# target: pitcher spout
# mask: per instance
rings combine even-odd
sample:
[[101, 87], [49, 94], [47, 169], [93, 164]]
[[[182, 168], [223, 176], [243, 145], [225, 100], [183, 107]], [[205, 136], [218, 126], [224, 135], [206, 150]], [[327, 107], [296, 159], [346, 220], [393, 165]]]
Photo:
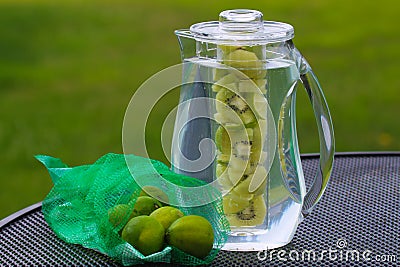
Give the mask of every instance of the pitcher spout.
[[195, 57], [196, 53], [196, 43], [195, 39], [193, 35], [189, 29], [183, 29], [179, 30], [176, 30], [175, 33], [178, 39], [179, 46], [181, 54], [181, 57], [182, 61], [187, 58], [190, 58]]

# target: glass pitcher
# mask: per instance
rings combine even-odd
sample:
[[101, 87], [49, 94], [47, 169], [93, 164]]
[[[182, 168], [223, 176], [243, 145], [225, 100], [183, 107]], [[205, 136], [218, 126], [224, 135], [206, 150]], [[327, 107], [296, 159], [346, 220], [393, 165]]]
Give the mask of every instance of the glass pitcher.
[[[180, 93], [180, 103], [176, 117], [172, 146], [172, 168], [175, 172], [195, 177], [209, 183], [214, 182], [223, 195], [223, 208], [230, 225], [231, 233], [223, 249], [245, 251], [270, 249], [283, 246], [290, 242], [298, 225], [310, 212], [320, 199], [327, 185], [333, 164], [334, 148], [333, 129], [328, 107], [318, 82], [308, 63], [293, 44], [294, 30], [290, 24], [263, 20], [261, 11], [239, 9], [223, 11], [220, 15], [219, 20], [194, 24], [188, 29], [176, 31], [184, 64], [183, 71], [183, 81]], [[299, 81], [303, 84], [311, 101], [316, 120], [320, 143], [320, 156], [319, 167], [311, 187], [307, 193], [302, 169], [296, 131], [295, 98]]]

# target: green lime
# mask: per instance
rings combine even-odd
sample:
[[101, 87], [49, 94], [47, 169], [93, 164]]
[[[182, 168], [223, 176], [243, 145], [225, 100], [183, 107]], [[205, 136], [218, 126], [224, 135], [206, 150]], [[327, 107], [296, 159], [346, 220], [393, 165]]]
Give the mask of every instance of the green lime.
[[139, 196], [136, 201], [134, 207], [134, 209], [132, 213], [132, 217], [134, 217], [142, 215], [149, 215], [155, 210], [161, 207], [162, 205], [159, 201], [151, 197], [147, 196]]
[[167, 243], [189, 254], [199, 258], [203, 258], [207, 256], [210, 252], [213, 246], [214, 234], [212, 226], [208, 220], [203, 217], [195, 215], [188, 215], [190, 216], [185, 216], [178, 219], [169, 227], [166, 233], [166, 239]]
[[123, 239], [130, 244], [145, 256], [161, 251], [163, 245], [164, 239], [164, 227], [154, 218], [146, 215], [142, 215], [133, 218], [126, 224], [122, 232], [122, 239]]
[[158, 209], [154, 211], [149, 216], [153, 217], [159, 221], [163, 226], [166, 231], [172, 223], [176, 220], [184, 216], [183, 212], [176, 208], [170, 206], [166, 206]]
[[109, 222], [115, 226], [116, 226], [120, 225], [126, 218], [128, 212], [129, 214], [129, 205], [125, 204], [120, 204], [113, 207], [108, 210], [108, 216]]
[[159, 188], [154, 186], [144, 186], [141, 191], [139, 196], [148, 196], [154, 198], [158, 200], [164, 205], [168, 205], [169, 201], [169, 199], [167, 195]]

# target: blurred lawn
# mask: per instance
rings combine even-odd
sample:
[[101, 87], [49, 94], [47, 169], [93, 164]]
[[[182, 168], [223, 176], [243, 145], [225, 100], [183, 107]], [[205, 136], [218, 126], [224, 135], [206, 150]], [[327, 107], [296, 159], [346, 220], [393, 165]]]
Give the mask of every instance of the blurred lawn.
[[[261, 10], [267, 20], [285, 21], [295, 26], [295, 44], [309, 61], [321, 82], [331, 110], [336, 134], [337, 151], [370, 150], [400, 150], [399, 97], [400, 82], [398, 66], [400, 59], [397, 0], [369, 1], [354, 0], [320, 1], [252, 1], [246, 6], [240, 1], [141, 1], [116, 0], [110, 1], [54, 1], [0, 0], [0, 218], [26, 206], [42, 200], [52, 186], [49, 176], [43, 167], [32, 157], [36, 154], [46, 154], [60, 157], [70, 166], [91, 163], [107, 152], [121, 153], [121, 128], [125, 110], [133, 93], [147, 78], [166, 67], [180, 62], [178, 43], [173, 33], [174, 29], [185, 28], [196, 22], [216, 19], [221, 10], [235, 8], [251, 8]], [[301, 152], [318, 152], [318, 144], [314, 118], [305, 94], [302, 90], [298, 95], [298, 124]], [[160, 146], [159, 121], [155, 119], [149, 123], [154, 127], [147, 140], [151, 157], [165, 161]], [[176, 91], [168, 103], [154, 112], [162, 114], [178, 100]]]

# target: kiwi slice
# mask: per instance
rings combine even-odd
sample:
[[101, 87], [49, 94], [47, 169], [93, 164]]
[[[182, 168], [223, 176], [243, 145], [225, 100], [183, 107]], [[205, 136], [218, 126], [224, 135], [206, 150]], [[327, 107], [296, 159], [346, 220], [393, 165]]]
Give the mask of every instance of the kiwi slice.
[[223, 205], [224, 213], [226, 214], [230, 214], [234, 215], [250, 206], [250, 201], [251, 201], [253, 197], [254, 196], [249, 194], [243, 195], [239, 195], [233, 192], [231, 192], [223, 197]]
[[218, 163], [216, 167], [216, 176], [219, 177], [224, 174], [225, 170], [226, 170], [227, 166], [226, 164]]
[[266, 57], [265, 54], [265, 47], [264, 45], [248, 46], [227, 45], [226, 45], [218, 45], [218, 49], [219, 49], [222, 55], [222, 58], [226, 58], [228, 54], [234, 51], [240, 49], [240, 50], [244, 50], [255, 53], [257, 57], [257, 58], [262, 59]]
[[226, 164], [225, 165], [229, 163], [230, 159], [230, 156], [232, 155], [222, 154], [218, 154], [217, 157], [217, 162], [222, 164]]
[[252, 152], [254, 153], [258, 153], [258, 154], [262, 151], [263, 151], [264, 146], [265, 134], [267, 129], [267, 125], [266, 120], [259, 119], [257, 122], [257, 123], [253, 129], [253, 133]]
[[265, 45], [255, 45], [253, 46], [246, 46], [244, 49], [248, 51], [253, 52], [255, 55], [256, 53], [257, 58], [261, 60], [265, 60], [266, 58], [266, 49]]
[[223, 154], [230, 155], [231, 151], [231, 144], [229, 136], [227, 132], [223, 126], [219, 126], [215, 134], [215, 142], [217, 147]]
[[258, 166], [262, 166], [265, 162], [267, 158], [267, 153], [263, 151], [258, 151], [252, 150], [252, 153], [251, 153], [249, 162], [246, 169], [245, 173], [254, 173], [256, 169]]
[[[253, 174], [257, 168], [260, 168], [259, 173], [254, 180], [251, 188], [253, 192], [261, 185], [266, 176], [261, 170], [267, 171], [262, 166], [266, 159], [267, 154], [263, 150], [263, 136], [261, 132], [262, 125], [258, 125], [253, 128], [246, 128], [246, 135], [241, 131], [239, 127], [233, 128], [227, 128], [228, 132], [221, 126], [217, 130], [215, 139], [217, 147], [221, 152], [217, 157], [217, 162], [227, 164], [227, 173], [232, 184], [235, 185], [241, 180], [243, 180], [243, 176], [246, 175]], [[263, 178], [258, 178], [263, 176]]]
[[231, 151], [236, 154], [240, 155], [244, 155], [251, 146], [253, 138], [253, 128], [244, 128], [240, 125], [234, 124], [227, 124], [224, 126], [219, 126], [215, 134], [215, 142], [218, 149], [222, 154], [230, 155]]
[[233, 185], [230, 180], [226, 171], [227, 167], [227, 165], [219, 163], [218, 162], [216, 169], [216, 174], [218, 183], [220, 184], [223, 190], [230, 191], [233, 186]]
[[240, 46], [224, 45], [218, 45], [218, 50], [219, 48], [222, 53], [222, 57], [225, 58], [227, 57], [227, 55], [236, 50], [241, 49], [245, 49], [245, 47], [244, 46]]
[[222, 78], [226, 75], [229, 74], [229, 70], [225, 68], [215, 68], [213, 71], [213, 75], [214, 81], [217, 81]]
[[255, 79], [263, 79], [266, 75], [266, 70], [262, 69], [263, 65], [262, 61], [259, 59], [255, 53], [242, 49], [236, 49], [225, 56], [223, 63], [227, 65], [235, 68], [239, 70], [243, 73], [250, 78]]
[[237, 90], [237, 85], [235, 84], [239, 81], [237, 76], [233, 75], [235, 74], [229, 73], [231, 74], [228, 74], [219, 79], [216, 83], [212, 85], [212, 89], [214, 92], [218, 92], [219, 90], [223, 88], [227, 88], [234, 91]]
[[261, 120], [258, 120], [258, 124], [253, 128], [253, 135], [251, 151], [250, 156], [247, 167], [245, 173], [249, 174], [255, 172], [256, 168], [261, 165], [263, 165], [266, 160], [267, 156], [266, 152], [263, 151], [265, 131], [266, 124], [263, 122], [267, 122], [264, 120], [259, 119]]
[[266, 93], [265, 84], [263, 86], [263, 81], [267, 81], [264, 79], [260, 79], [255, 81], [250, 79], [246, 79], [244, 80], [240, 80], [237, 87], [239, 91], [239, 92], [250, 93], [260, 94], [264, 94]]
[[253, 140], [253, 129], [251, 128], [246, 128], [244, 133], [243, 129], [236, 131], [229, 131], [228, 129], [228, 133], [230, 136], [232, 141], [231, 142], [231, 150], [234, 155], [238, 157], [243, 157], [247, 159], [249, 158], [250, 152], [252, 146]]
[[267, 80], [265, 79], [255, 79], [257, 80], [253, 80], [256, 84], [263, 94], [265, 94], [267, 91]]
[[233, 185], [227, 175], [223, 175], [219, 177], [218, 176], [217, 180], [219, 184], [224, 191], [230, 191], [233, 186]]
[[220, 102], [217, 102], [216, 109], [217, 107], [217, 111], [223, 113], [224, 108], [230, 108], [236, 112], [240, 114], [240, 113], [245, 111], [249, 108], [248, 107], [247, 103], [239, 96], [232, 91], [224, 88], [220, 90], [219, 90], [216, 96], [216, 99], [227, 105], [223, 105], [221, 106], [217, 104]]
[[228, 166], [227, 170], [228, 176], [231, 182], [234, 186], [236, 186], [238, 182], [242, 180], [244, 175], [246, 175], [244, 172], [246, 168], [246, 162], [241, 168], [238, 166], [234, 166], [238, 169], [233, 168], [231, 164], [232, 160], [231, 160]]
[[234, 123], [238, 124], [242, 123], [242, 122], [240, 118], [233, 110], [229, 109], [229, 111], [227, 112], [220, 113], [218, 112], [214, 114], [214, 118], [218, 124], [224, 125], [230, 123]]
[[[263, 152], [263, 136], [261, 130], [265, 127], [258, 124], [253, 128], [246, 128], [246, 131], [248, 138], [242, 134], [239, 134], [239, 131], [231, 131], [227, 130], [231, 133], [232, 144], [230, 150], [232, 153], [229, 164], [229, 167], [237, 170], [241, 170], [246, 169], [245, 173], [248, 174], [254, 172], [256, 167], [264, 162], [266, 157], [265, 152]], [[215, 138], [219, 140], [225, 137], [220, 134], [217, 134], [221, 137]], [[265, 120], [260, 120], [258, 121], [265, 122]], [[228, 154], [227, 151], [223, 153]], [[217, 142], [223, 142], [222, 141], [215, 141]], [[224, 151], [229, 149], [225, 148]], [[230, 159], [227, 156], [226, 159]]]
[[[229, 178], [233, 184], [236, 184], [239, 180], [243, 179], [243, 175], [249, 175], [255, 172], [257, 168], [262, 167], [262, 165], [265, 161], [266, 157], [266, 153], [261, 151], [261, 155], [259, 154], [251, 153], [249, 159], [243, 156], [239, 157], [233, 153], [230, 157], [226, 156], [224, 158], [222, 153], [217, 159], [219, 162], [227, 164], [227, 169]], [[228, 161], [222, 161], [226, 159]]]
[[216, 104], [216, 110], [221, 116], [232, 117], [231, 110], [235, 111], [239, 116], [243, 123], [246, 125], [254, 124], [256, 120], [254, 113], [251, 110], [249, 106], [243, 98], [231, 91], [224, 88], [219, 90], [216, 96], [217, 101]]
[[[267, 174], [266, 169], [262, 166], [258, 166], [253, 174], [244, 174], [242, 177], [241, 181], [233, 188], [233, 192], [235, 192], [240, 195], [245, 194], [253, 194], [258, 190], [264, 188], [262, 187], [263, 183], [265, 186], [266, 177], [267, 179]], [[259, 192], [257, 192], [258, 194], [259, 196]]]
[[267, 105], [268, 105], [267, 101], [262, 94], [258, 93], [256, 93], [249, 97], [248, 103], [252, 110], [260, 119], [264, 119], [265, 120], [267, 116]]
[[263, 223], [266, 215], [266, 207], [264, 197], [263, 195], [260, 195], [249, 201], [249, 205], [244, 209], [233, 214], [227, 214], [227, 218], [230, 226], [237, 227], [251, 226], [255, 226], [259, 225]]
[[248, 189], [250, 184], [251, 178], [248, 178], [252, 175], [245, 174], [244, 176], [243, 174], [242, 180], [233, 188], [232, 192], [233, 192], [239, 195], [244, 195], [251, 194]]
[[236, 49], [227, 54], [226, 52], [224, 59], [224, 63], [230, 66], [237, 68], [255, 68], [260, 67], [259, 63], [260, 61], [256, 54], [253, 52], [248, 51], [243, 49]]
[[255, 192], [258, 188], [259, 189], [266, 179], [267, 177], [267, 172], [264, 166], [258, 166], [253, 174], [248, 178], [250, 178], [250, 182], [248, 187], [248, 191], [251, 193]]

